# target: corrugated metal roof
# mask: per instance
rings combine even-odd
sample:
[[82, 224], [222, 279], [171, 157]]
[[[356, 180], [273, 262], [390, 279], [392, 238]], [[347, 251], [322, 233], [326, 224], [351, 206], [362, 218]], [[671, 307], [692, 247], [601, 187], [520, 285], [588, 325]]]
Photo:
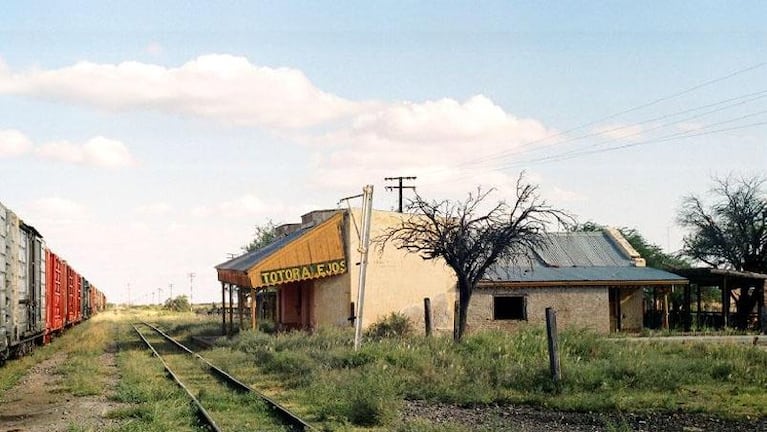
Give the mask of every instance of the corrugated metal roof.
[[583, 232], [551, 233], [547, 235], [548, 241], [535, 252], [542, 265], [549, 267], [621, 266], [628, 267], [633, 265], [632, 260], [618, 248], [618, 247], [605, 233], [601, 232]]
[[498, 269], [490, 273], [485, 280], [494, 281], [517, 282], [554, 282], [599, 281], [676, 281], [681, 282], [686, 280], [684, 277], [658, 269], [646, 267], [601, 266], [560, 268], [535, 266], [531, 268], [509, 267]]
[[312, 229], [315, 226], [308, 226], [297, 230], [285, 236], [278, 239], [266, 246], [260, 249], [246, 253], [216, 266], [216, 270], [230, 270], [234, 271], [245, 272], [252, 267], [261, 261], [279, 250], [283, 247]]
[[574, 282], [597, 281], [686, 281], [684, 277], [662, 270], [646, 267], [636, 267], [631, 259], [613, 240], [609, 235], [603, 232], [569, 232], [567, 233], [548, 233], [546, 242], [534, 251], [535, 256], [531, 263], [499, 263], [488, 270], [484, 280], [489, 281], [528, 282], [539, 281], [543, 282], [570, 281]]

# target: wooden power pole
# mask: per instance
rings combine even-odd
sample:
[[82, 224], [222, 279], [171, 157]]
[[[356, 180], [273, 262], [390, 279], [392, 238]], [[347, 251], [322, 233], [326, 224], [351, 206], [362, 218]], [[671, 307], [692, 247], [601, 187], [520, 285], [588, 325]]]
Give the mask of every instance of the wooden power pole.
[[385, 186], [386, 190], [392, 190], [397, 189], [399, 193], [399, 201], [398, 212], [403, 213], [403, 189], [411, 189], [415, 190], [415, 186], [411, 185], [406, 186], [402, 184], [404, 180], [414, 180], [418, 177], [412, 176], [400, 176], [398, 177], [385, 177], [385, 181], [398, 181], [398, 186]]

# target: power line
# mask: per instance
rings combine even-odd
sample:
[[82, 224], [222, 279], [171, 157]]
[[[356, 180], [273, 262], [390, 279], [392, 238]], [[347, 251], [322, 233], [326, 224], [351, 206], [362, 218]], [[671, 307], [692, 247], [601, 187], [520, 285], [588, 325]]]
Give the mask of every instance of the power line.
[[[435, 173], [463, 167], [481, 164], [488, 161], [495, 160], [514, 154], [519, 154], [520, 150], [570, 133], [633, 112], [667, 101], [748, 72], [764, 67], [767, 62], [762, 62], [695, 85], [685, 89], [615, 113], [604, 116], [599, 118], [556, 133], [550, 134], [541, 138], [527, 142], [514, 149], [506, 150], [470, 160], [450, 167], [445, 167], [433, 170], [429, 173]], [[704, 109], [708, 107], [728, 102], [736, 99], [765, 94], [767, 90], [753, 93], [692, 109], [684, 110], [670, 115], [679, 115], [693, 110]], [[596, 135], [592, 133], [582, 137], [569, 139], [551, 145], [558, 145]], [[651, 122], [652, 118], [643, 122]]]
[[[707, 108], [718, 107], [692, 116], [663, 124], [647, 130], [627, 135], [621, 138], [626, 138], [670, 126], [676, 125], [711, 114], [747, 104], [767, 97], [767, 90], [759, 91], [725, 99], [719, 101], [650, 118], [638, 122], [593, 132], [534, 148], [526, 151], [522, 150], [526, 145], [513, 149], [486, 156], [473, 162], [465, 162], [454, 165], [455, 168], [482, 167], [490, 167], [490, 162], [504, 159], [510, 156], [517, 156], [540, 151], [556, 146], [560, 146], [589, 138], [634, 128], [661, 120], [676, 117], [685, 114], [703, 110]], [[447, 170], [447, 167], [440, 170]]]

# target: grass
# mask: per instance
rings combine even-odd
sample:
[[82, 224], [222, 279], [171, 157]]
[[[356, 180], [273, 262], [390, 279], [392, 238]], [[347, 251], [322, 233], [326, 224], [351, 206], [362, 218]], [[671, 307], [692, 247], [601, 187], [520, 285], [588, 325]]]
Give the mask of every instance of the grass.
[[123, 319], [117, 330], [118, 349], [117, 361], [120, 377], [114, 398], [117, 402], [121, 402], [125, 405], [107, 414], [109, 418], [121, 420], [121, 425], [115, 429], [122, 432], [143, 431], [187, 431], [198, 430], [196, 416], [184, 392], [165, 376], [165, 372], [160, 362], [149, 353], [140, 342], [127, 321]]
[[[522, 403], [563, 410], [606, 412], [667, 411], [701, 412], [728, 418], [767, 417], [767, 350], [745, 345], [657, 342], [634, 343], [610, 340], [586, 331], [565, 331], [560, 334], [563, 380], [555, 386], [549, 378], [545, 336], [543, 330], [530, 327], [517, 333], [483, 332], [470, 335], [459, 345], [444, 337], [427, 338], [408, 334], [395, 326], [378, 326], [386, 331], [369, 334], [359, 351], [353, 351], [351, 329], [322, 329], [312, 334], [295, 332], [272, 335], [247, 331], [202, 353], [206, 357], [259, 390], [279, 400], [303, 418], [325, 430], [426, 432], [440, 430], [453, 432], [471, 430], [460, 424], [434, 424], [425, 419], [405, 424], [400, 420], [400, 407], [410, 399], [470, 406], [489, 404]], [[116, 357], [120, 377], [114, 399], [124, 405], [108, 414], [119, 422], [118, 431], [195, 430], [197, 421], [183, 393], [167, 380], [159, 363], [139, 344], [128, 323], [141, 318], [158, 323], [170, 333], [188, 342], [192, 334], [217, 335], [220, 324], [215, 317], [143, 311], [140, 315], [105, 315], [103, 322], [86, 323], [20, 362], [13, 362], [0, 369], [0, 388], [8, 388], [35, 362], [51, 356], [57, 350], [65, 350], [72, 361], [61, 367], [67, 389], [80, 395], [101, 392], [103, 370], [95, 357], [101, 355], [113, 337], [117, 340]], [[200, 398], [212, 397], [222, 410], [233, 410], [238, 403], [201, 391]], [[608, 430], [628, 430], [626, 423], [607, 424]]]
[[[549, 378], [545, 335], [541, 329], [529, 328], [518, 333], [484, 332], [470, 335], [459, 345], [444, 337], [425, 338], [416, 336], [368, 339], [357, 353], [351, 348], [351, 334], [345, 330], [323, 329], [311, 335], [298, 332], [270, 336], [260, 333], [245, 332], [230, 341], [228, 347], [239, 353], [228, 361], [227, 368], [239, 376], [240, 370], [255, 383], [264, 382], [266, 388], [280, 383], [283, 395], [318, 421], [336, 425], [395, 427], [399, 406], [404, 400], [413, 399], [467, 405], [515, 402], [565, 410], [588, 411], [670, 411], [679, 410], [708, 413], [727, 418], [767, 416], [767, 352], [758, 348], [740, 345], [652, 342], [637, 344], [605, 340], [596, 334], [582, 331], [566, 331], [560, 334], [563, 380], [555, 386]], [[220, 348], [206, 354], [218, 361], [235, 354]], [[612, 425], [614, 430], [624, 430], [623, 424]]]

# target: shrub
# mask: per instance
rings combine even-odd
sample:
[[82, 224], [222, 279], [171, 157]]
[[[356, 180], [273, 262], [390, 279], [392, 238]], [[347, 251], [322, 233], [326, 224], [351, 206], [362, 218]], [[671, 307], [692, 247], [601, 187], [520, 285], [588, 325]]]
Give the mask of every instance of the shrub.
[[400, 313], [392, 312], [391, 314], [371, 325], [371, 326], [366, 332], [366, 336], [372, 339], [393, 338], [402, 338], [410, 336], [414, 333], [414, 326], [408, 317]]

